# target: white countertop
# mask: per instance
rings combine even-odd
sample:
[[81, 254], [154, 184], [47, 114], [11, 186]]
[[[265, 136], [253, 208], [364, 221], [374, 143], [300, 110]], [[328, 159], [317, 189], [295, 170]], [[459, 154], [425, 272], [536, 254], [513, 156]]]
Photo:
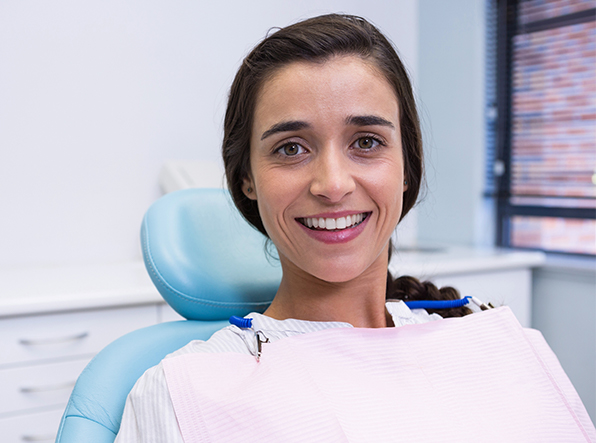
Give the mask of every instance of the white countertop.
[[[143, 262], [114, 263], [113, 264], [26, 268], [16, 268], [0, 269], [0, 317], [49, 313], [54, 312], [104, 308], [164, 302], [145, 270]], [[533, 252], [516, 252], [494, 249], [476, 249], [456, 247], [449, 247], [435, 252], [423, 252], [419, 251], [399, 252], [393, 255], [389, 268], [394, 275], [410, 275], [420, 278], [428, 278], [452, 274], [459, 274], [539, 266], [544, 262], [545, 254]]]
[[473, 248], [457, 246], [446, 246], [438, 248], [400, 251], [394, 252], [389, 267], [390, 272], [395, 276], [408, 275], [425, 279], [447, 275], [497, 271], [506, 269], [525, 268], [531, 268], [541, 266], [545, 261], [546, 255], [541, 252], [516, 251], [497, 248]]
[[103, 308], [163, 302], [163, 299], [154, 286], [148, 275], [143, 263], [139, 261], [113, 264], [49, 267], [0, 269], [0, 317], [88, 309]]

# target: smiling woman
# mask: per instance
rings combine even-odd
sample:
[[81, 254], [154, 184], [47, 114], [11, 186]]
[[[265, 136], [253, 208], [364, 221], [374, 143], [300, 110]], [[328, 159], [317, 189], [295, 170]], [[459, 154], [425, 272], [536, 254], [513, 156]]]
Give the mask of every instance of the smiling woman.
[[[277, 318], [304, 318], [304, 306], [328, 302], [335, 294], [324, 282], [344, 283], [337, 295], [349, 310], [343, 313], [337, 309], [321, 313], [320, 319], [346, 321], [356, 326], [385, 326], [384, 297], [372, 297], [373, 292], [384, 293], [388, 259], [388, 241], [400, 218], [402, 210], [402, 195], [405, 190], [398, 100], [390, 84], [372, 64], [358, 56], [343, 55], [318, 63], [299, 61], [280, 68], [263, 86], [256, 102], [250, 148], [250, 171], [243, 181], [246, 198], [256, 201], [264, 228], [278, 250], [284, 277], [274, 302], [265, 314]], [[299, 291], [288, 281], [299, 281], [309, 285], [309, 291]], [[351, 290], [362, 285], [369, 287], [368, 294]], [[317, 226], [308, 226], [308, 219], [317, 221]]]
[[[404, 67], [390, 43], [373, 25], [358, 17], [329, 15], [307, 20], [277, 31], [258, 45], [245, 59], [232, 85], [224, 127], [223, 154], [229, 188], [235, 203], [248, 222], [272, 240], [279, 253], [284, 275], [278, 294], [266, 314], [275, 318], [341, 319], [357, 326], [384, 326], [391, 321], [384, 308], [385, 299], [459, 299], [459, 293], [452, 288], [439, 289], [429, 282], [422, 283], [410, 277], [394, 280], [387, 270], [391, 247], [389, 238], [398, 223], [415, 204], [422, 179], [422, 145], [418, 118], [410, 82]], [[464, 306], [441, 312], [443, 316], [461, 316], [472, 312]]]
[[[395, 280], [388, 272], [392, 232], [416, 201], [422, 178], [422, 146], [418, 119], [409, 79], [393, 47], [373, 25], [358, 17], [331, 14], [306, 20], [270, 34], [246, 57], [232, 84], [224, 126], [223, 154], [229, 190], [238, 209], [248, 222], [270, 239], [278, 252], [283, 274], [276, 296], [264, 314], [252, 313], [243, 319], [232, 317], [232, 325], [215, 333], [208, 341], [193, 341], [142, 375], [128, 397], [117, 442], [180, 442], [225, 441], [285, 442], [454, 441], [535, 441], [584, 441], [558, 438], [548, 414], [571, 409], [552, 395], [547, 403], [538, 395], [553, 378], [535, 376], [543, 370], [508, 310], [492, 310], [486, 315], [442, 322], [442, 317], [460, 317], [472, 312], [465, 307], [456, 307], [436, 313], [409, 309], [403, 300], [458, 299], [458, 291], [403, 276]], [[499, 372], [488, 387], [477, 375], [477, 367]], [[442, 419], [450, 409], [466, 412], [466, 422]], [[524, 419], [546, 426], [537, 438], [538, 426], [525, 426]], [[566, 429], [572, 429], [578, 421], [567, 420]]]

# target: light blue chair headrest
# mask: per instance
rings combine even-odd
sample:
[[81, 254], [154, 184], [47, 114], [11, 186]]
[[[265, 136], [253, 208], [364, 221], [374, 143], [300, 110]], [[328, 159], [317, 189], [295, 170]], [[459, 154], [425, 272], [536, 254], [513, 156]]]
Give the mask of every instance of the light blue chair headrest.
[[265, 254], [265, 237], [246, 222], [235, 208], [227, 191], [220, 189], [188, 189], [168, 194], [157, 201], [148, 209], [142, 224], [141, 238], [145, 264], [153, 282], [165, 300], [183, 317], [193, 320], [224, 320], [233, 315], [245, 315], [252, 311], [263, 312], [272, 301], [281, 280], [281, 269], [277, 256], [269, 257]]

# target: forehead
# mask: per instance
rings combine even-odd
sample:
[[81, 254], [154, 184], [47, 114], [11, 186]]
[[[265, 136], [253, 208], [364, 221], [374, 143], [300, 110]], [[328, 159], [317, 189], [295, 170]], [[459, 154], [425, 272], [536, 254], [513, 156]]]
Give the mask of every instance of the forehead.
[[385, 77], [373, 63], [356, 56], [340, 56], [319, 63], [298, 61], [289, 64], [278, 70], [263, 85], [257, 98], [253, 129], [289, 118], [316, 119], [320, 117], [331, 118], [335, 116], [344, 120], [346, 115], [356, 115], [381, 114], [397, 123], [398, 101], [394, 89]]

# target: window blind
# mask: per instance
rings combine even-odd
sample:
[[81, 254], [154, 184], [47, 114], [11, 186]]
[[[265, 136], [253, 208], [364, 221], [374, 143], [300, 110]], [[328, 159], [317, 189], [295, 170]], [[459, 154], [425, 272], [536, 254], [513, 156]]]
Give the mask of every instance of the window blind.
[[502, 185], [500, 212], [503, 232], [502, 238], [504, 245], [581, 254], [596, 254], [596, 0], [527, 0], [513, 3], [510, 13], [508, 71], [500, 75], [509, 75], [510, 94], [508, 155], [509, 169], [507, 178]]

